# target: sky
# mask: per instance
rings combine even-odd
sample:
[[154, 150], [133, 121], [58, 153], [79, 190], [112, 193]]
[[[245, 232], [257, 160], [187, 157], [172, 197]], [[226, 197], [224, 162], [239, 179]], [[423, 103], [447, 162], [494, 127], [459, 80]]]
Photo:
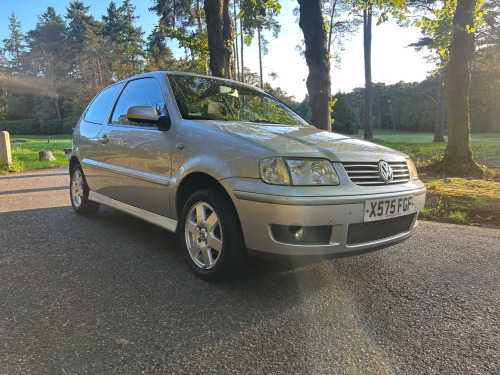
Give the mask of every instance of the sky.
[[[420, 33], [416, 27], [400, 28], [392, 20], [379, 26], [373, 26], [372, 43], [372, 81], [390, 84], [402, 81], [411, 82], [422, 81], [435, 67], [425, 61], [426, 52], [417, 52], [407, 45], [418, 40]], [[292, 0], [280, 0], [283, 7], [278, 20], [282, 27], [278, 38], [274, 39], [271, 35], [265, 35], [269, 42], [269, 53], [263, 57], [263, 73], [265, 80], [270, 82], [273, 87], [280, 87], [298, 100], [302, 100], [307, 92], [305, 83], [308, 73], [305, 60], [295, 48], [302, 43], [303, 36], [292, 10], [298, 4]], [[0, 48], [4, 45], [1, 41], [9, 35], [8, 24], [8, 16], [14, 12], [21, 23], [22, 31], [27, 32], [35, 27], [38, 16], [50, 6], [54, 7], [57, 13], [64, 16], [70, 0], [53, 0], [49, 1], [37, 0], [0, 0]], [[342, 55], [341, 68], [331, 67], [332, 93], [340, 91], [349, 92], [354, 88], [364, 86], [363, 40], [361, 28], [347, 45]], [[158, 21], [158, 17], [147, 9], [152, 5], [152, 0], [132, 0], [132, 4], [136, 7], [136, 15], [141, 16], [135, 23], [146, 32], [145, 37], [152, 31]], [[244, 50], [245, 65], [255, 72], [259, 71], [257, 42]], [[84, 4], [91, 7], [89, 11], [98, 20], [105, 14], [110, 1], [104, 0], [83, 0]], [[170, 46], [177, 57], [184, 54], [173, 41]], [[278, 78], [273, 81], [268, 73], [278, 73]], [[122, 0], [115, 0], [121, 6]]]

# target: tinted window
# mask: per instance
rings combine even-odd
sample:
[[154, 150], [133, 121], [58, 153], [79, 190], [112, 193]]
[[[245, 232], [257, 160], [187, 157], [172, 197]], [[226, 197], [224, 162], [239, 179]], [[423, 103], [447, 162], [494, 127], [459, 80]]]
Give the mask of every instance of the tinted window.
[[103, 124], [109, 112], [111, 106], [116, 97], [124, 84], [116, 84], [101, 91], [93, 101], [87, 111], [85, 115], [85, 120], [94, 123]]
[[114, 124], [135, 125], [150, 126], [157, 126], [152, 124], [145, 124], [127, 121], [126, 114], [129, 107], [137, 105], [146, 105], [155, 107], [158, 115], [161, 114], [164, 105], [164, 101], [161, 89], [157, 80], [153, 78], [146, 78], [129, 82], [123, 91], [118, 100], [113, 113], [111, 122]]

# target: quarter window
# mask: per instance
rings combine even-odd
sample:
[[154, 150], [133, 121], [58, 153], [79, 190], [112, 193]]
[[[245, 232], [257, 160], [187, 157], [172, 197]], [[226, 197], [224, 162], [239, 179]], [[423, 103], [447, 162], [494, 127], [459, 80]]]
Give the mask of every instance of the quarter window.
[[116, 124], [155, 127], [156, 125], [145, 123], [139, 123], [130, 121], [126, 118], [126, 114], [129, 107], [139, 105], [146, 105], [155, 107], [158, 115], [160, 115], [165, 105], [161, 89], [157, 80], [153, 78], [145, 78], [143, 79], [134, 80], [129, 82], [123, 91], [118, 100], [112, 115], [111, 123]]
[[117, 84], [103, 90], [98, 94], [89, 107], [84, 117], [85, 121], [99, 124], [103, 124], [108, 114], [113, 102], [124, 84]]

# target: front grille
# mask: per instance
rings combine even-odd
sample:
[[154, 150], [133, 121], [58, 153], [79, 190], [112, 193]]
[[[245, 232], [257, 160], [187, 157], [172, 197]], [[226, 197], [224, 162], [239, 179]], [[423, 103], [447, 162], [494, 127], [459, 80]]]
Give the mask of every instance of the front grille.
[[405, 162], [388, 162], [393, 171], [393, 179], [390, 183], [386, 183], [381, 177], [379, 171], [379, 162], [347, 162], [343, 163], [344, 168], [352, 182], [361, 186], [368, 186], [405, 183], [409, 181], [410, 177], [407, 163]]
[[362, 223], [350, 224], [348, 228], [348, 233], [346, 243], [348, 245], [360, 244], [374, 241], [394, 236], [409, 231], [411, 228], [415, 214], [412, 214], [394, 218], [377, 221]]

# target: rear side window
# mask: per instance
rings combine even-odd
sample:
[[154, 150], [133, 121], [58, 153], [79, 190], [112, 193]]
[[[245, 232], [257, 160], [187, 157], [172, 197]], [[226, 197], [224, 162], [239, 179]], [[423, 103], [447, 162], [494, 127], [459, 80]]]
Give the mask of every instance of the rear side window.
[[123, 85], [123, 83], [121, 83], [107, 88], [100, 92], [97, 96], [93, 101], [87, 111], [85, 115], [85, 121], [91, 122], [99, 124], [103, 124], [105, 121], [113, 102], [117, 96]]
[[144, 78], [142, 79], [134, 80], [129, 82], [123, 91], [118, 100], [112, 116], [111, 123], [115, 124], [130, 125], [138, 125], [151, 127], [156, 125], [132, 122], [127, 119], [126, 114], [129, 107], [139, 105], [153, 106], [156, 110], [158, 115], [160, 115], [165, 104], [160, 86], [158, 82], [155, 78]]

